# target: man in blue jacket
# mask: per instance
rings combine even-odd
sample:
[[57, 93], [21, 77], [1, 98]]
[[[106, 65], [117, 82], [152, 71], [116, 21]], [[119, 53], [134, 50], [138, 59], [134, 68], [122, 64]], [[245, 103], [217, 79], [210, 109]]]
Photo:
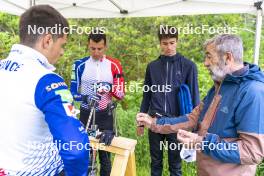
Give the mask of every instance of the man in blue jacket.
[[[243, 63], [243, 46], [242, 41], [238, 36], [225, 34], [214, 37], [214, 38], [207, 41], [204, 46], [206, 55], [204, 64], [208, 69], [215, 83], [201, 103], [189, 114], [176, 118], [163, 118], [155, 119], [149, 118], [147, 114], [140, 113], [137, 116], [138, 123], [144, 125], [155, 132], [166, 134], [173, 133], [178, 131], [178, 139], [182, 142], [198, 149], [197, 154], [198, 175], [203, 176], [221, 176], [224, 174], [229, 175], [250, 176], [255, 175], [257, 165], [264, 159], [264, 75], [258, 66], [246, 63]], [[214, 103], [219, 95], [222, 96], [217, 108], [212, 108]], [[198, 134], [185, 131], [187, 129], [195, 129]], [[208, 124], [208, 128], [203, 132], [205, 124]], [[208, 114], [214, 114], [209, 121]], [[211, 111], [215, 109], [215, 112]]]
[[[181, 84], [187, 84], [190, 90], [193, 104], [195, 107], [199, 102], [199, 94], [197, 78], [197, 69], [194, 63], [177, 52], [176, 53], [176, 48], [178, 40], [178, 33], [172, 26], [167, 26], [168, 30], [163, 30], [160, 28], [158, 35], [160, 43], [161, 55], [155, 60], [148, 64], [146, 70], [144, 86], [149, 86], [149, 91], [143, 93], [143, 99], [141, 105], [140, 112], [152, 114], [159, 114], [165, 116], [179, 116], [180, 114], [179, 104], [177, 95]], [[160, 143], [167, 139], [169, 145], [172, 143], [177, 143], [176, 134], [162, 134], [151, 131], [149, 131], [149, 139], [151, 159], [151, 176], [162, 176], [162, 168], [163, 152], [160, 148]], [[180, 150], [170, 150], [169, 148], [168, 153], [170, 176], [177, 176], [181, 175], [181, 160], [179, 154]], [[157, 87], [157, 91], [153, 89]]]
[[[73, 98], [63, 78], [53, 72], [55, 68], [53, 65], [64, 52], [63, 48], [67, 40], [68, 22], [60, 13], [50, 6], [46, 5], [39, 5], [31, 7], [20, 16], [19, 29], [20, 44], [13, 45], [8, 57], [0, 62], [0, 113], [0, 176], [6, 175], [51, 176], [57, 175], [76, 176], [87, 176], [87, 170], [89, 162], [89, 143], [88, 136], [84, 128], [80, 122], [76, 117], [76, 111], [73, 106]], [[51, 31], [52, 27], [57, 27], [58, 31], [64, 31], [56, 33]], [[36, 31], [29, 31], [35, 27]], [[44, 31], [44, 33], [39, 33], [38, 31]]]

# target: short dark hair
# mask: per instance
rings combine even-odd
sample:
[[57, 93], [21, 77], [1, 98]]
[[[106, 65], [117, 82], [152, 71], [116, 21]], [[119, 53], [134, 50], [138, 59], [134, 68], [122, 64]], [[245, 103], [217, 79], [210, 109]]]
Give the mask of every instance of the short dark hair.
[[89, 43], [91, 39], [92, 40], [97, 43], [101, 41], [102, 40], [103, 40], [105, 45], [106, 45], [106, 35], [104, 31], [100, 29], [96, 29], [92, 30], [88, 37], [88, 41]]
[[164, 30], [162, 30], [161, 26], [158, 31], [158, 36], [160, 42], [162, 39], [175, 38], [176, 38], [177, 41], [178, 39], [178, 31], [176, 27], [170, 26], [166, 26], [166, 31]]
[[[50, 33], [52, 36], [54, 40], [63, 37], [66, 32], [68, 32], [69, 26], [69, 25], [66, 19], [56, 10], [52, 7], [48, 5], [35, 5], [37, 6], [33, 6], [27, 10], [21, 15], [19, 23], [19, 32], [20, 42], [31, 47], [35, 45], [40, 36], [45, 35], [38, 32], [33, 33], [35, 32], [30, 33], [29, 29], [30, 25], [33, 28], [37, 29], [41, 28], [45, 29], [45, 34]], [[55, 34], [50, 31], [52, 27], [56, 26], [57, 30]]]

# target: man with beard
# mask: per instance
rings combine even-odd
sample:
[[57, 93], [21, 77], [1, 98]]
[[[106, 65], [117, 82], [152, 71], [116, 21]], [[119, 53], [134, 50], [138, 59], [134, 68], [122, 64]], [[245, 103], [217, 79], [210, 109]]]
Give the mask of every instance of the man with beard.
[[[178, 132], [178, 140], [189, 147], [197, 150], [197, 163], [198, 175], [203, 176], [219, 176], [225, 173], [228, 175], [250, 176], [255, 175], [257, 165], [263, 160], [264, 152], [264, 112], [263, 108], [264, 104], [264, 75], [258, 66], [243, 62], [243, 46], [242, 41], [238, 36], [225, 34], [214, 37], [207, 41], [204, 46], [206, 55], [204, 64], [208, 69], [214, 81], [214, 85], [208, 92], [206, 96], [203, 100], [190, 114], [175, 118], [149, 118], [148, 114], [140, 113], [137, 116], [137, 121], [139, 125], [143, 125], [153, 131], [166, 134]], [[193, 129], [198, 133], [192, 133], [185, 130]]]

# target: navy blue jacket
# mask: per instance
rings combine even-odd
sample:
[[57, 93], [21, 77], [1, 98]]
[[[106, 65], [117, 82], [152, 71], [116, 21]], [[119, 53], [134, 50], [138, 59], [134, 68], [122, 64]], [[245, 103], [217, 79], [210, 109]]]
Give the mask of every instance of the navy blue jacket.
[[[159, 90], [164, 90], [158, 92], [148, 91], [144, 91], [140, 111], [145, 113], [150, 112], [157, 112], [163, 115], [171, 116], [179, 116], [179, 104], [177, 94], [179, 90], [179, 86], [182, 84], [187, 84], [190, 90], [193, 104], [194, 108], [199, 102], [199, 94], [197, 76], [197, 68], [195, 64], [191, 61], [187, 59], [183, 56], [178, 53], [173, 56], [165, 56], [161, 55], [159, 58], [149, 63], [146, 69], [145, 79], [144, 86], [153, 87], [157, 86]], [[147, 90], [147, 88], [144, 89]]]

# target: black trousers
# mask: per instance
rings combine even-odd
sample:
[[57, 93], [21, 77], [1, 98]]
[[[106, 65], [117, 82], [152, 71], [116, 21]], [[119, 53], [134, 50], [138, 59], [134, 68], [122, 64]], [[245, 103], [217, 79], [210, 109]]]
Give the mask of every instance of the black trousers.
[[[174, 132], [174, 134], [163, 134], [155, 133], [149, 130], [148, 134], [149, 140], [150, 151], [151, 159], [151, 176], [162, 176], [163, 164], [163, 149], [164, 151], [163, 145], [168, 147], [168, 158], [169, 166], [170, 176], [180, 176], [182, 175], [181, 168], [180, 147], [175, 146], [179, 146], [177, 140], [177, 136]], [[167, 146], [166, 144], [165, 140], [166, 142], [167, 140]]]
[[[108, 111], [100, 111], [95, 113], [95, 124], [99, 126], [98, 127], [100, 131], [105, 130], [113, 130], [113, 115], [108, 113]], [[80, 110], [80, 121], [86, 126], [90, 113], [90, 110], [81, 107]], [[91, 125], [93, 120], [93, 115], [92, 118], [90, 122], [90, 126]]]
[[[97, 124], [100, 131], [105, 130], [113, 130], [113, 114], [109, 115], [107, 111], [102, 111], [104, 112], [96, 112], [95, 115], [95, 124]], [[99, 150], [99, 154], [100, 170], [100, 176], [110, 176], [111, 170], [111, 156], [109, 152]], [[81, 108], [80, 113], [80, 121], [86, 126], [89, 117], [90, 111], [83, 108]], [[92, 124], [92, 120], [93, 120], [92, 118], [91, 122]], [[91, 162], [90, 163], [91, 165]]]

